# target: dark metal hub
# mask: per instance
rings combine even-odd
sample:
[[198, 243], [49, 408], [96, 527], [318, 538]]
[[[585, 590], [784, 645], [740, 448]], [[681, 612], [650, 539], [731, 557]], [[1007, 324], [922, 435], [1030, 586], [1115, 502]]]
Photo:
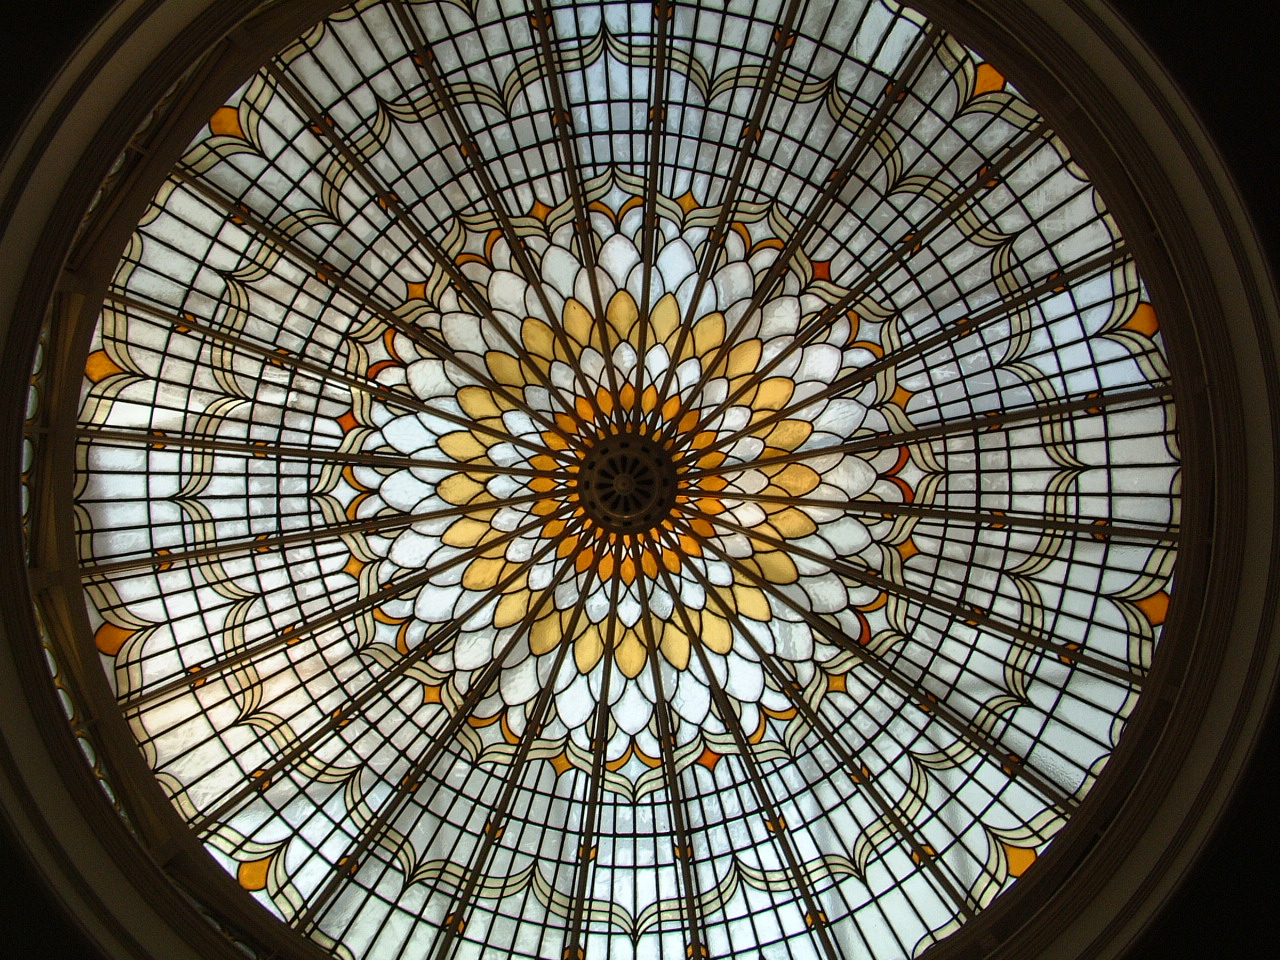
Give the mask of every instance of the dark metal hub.
[[655, 527], [670, 516], [676, 498], [676, 469], [670, 454], [652, 439], [635, 434], [620, 434], [602, 438], [587, 451], [579, 476], [579, 488], [583, 507], [592, 520], [608, 531], [621, 534], [639, 533]]

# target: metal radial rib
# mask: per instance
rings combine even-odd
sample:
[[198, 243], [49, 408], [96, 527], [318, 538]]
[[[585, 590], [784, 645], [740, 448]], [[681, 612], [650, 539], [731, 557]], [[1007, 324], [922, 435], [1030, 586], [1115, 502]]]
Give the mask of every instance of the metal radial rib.
[[[694, 959], [710, 957], [694, 865], [694, 852], [679, 770], [676, 766], [675, 754], [676, 744], [670, 705], [665, 691], [658, 659], [660, 655], [654, 631], [646, 577], [642, 574], [637, 578], [642, 614], [641, 621], [647, 649], [647, 657], [655, 692], [655, 711], [658, 727], [664, 778], [669, 797], [668, 806], [675, 833], [676, 855], [681, 877], [681, 908], [686, 931], [687, 957]], [[638, 568], [641, 562], [638, 548], [634, 559]]]
[[[652, 276], [657, 257], [657, 241], [659, 216], [657, 203], [664, 151], [668, 90], [668, 71], [667, 62], [670, 40], [670, 32], [675, 13], [674, 0], [658, 0], [653, 10], [658, 29], [654, 44], [652, 82], [648, 120], [649, 126], [645, 167], [641, 260], [643, 273], [641, 301], [638, 306], [639, 314], [637, 354], [639, 359], [635, 368], [635, 389], [637, 397], [642, 397], [645, 389], [645, 358], [648, 347], [648, 330], [652, 305]], [[630, 420], [633, 429], [639, 426], [642, 415], [641, 408], [639, 403], [632, 408]]]
[[[495, 658], [483, 671], [484, 684], [478, 682], [471, 686], [456, 713], [452, 714], [444, 727], [433, 737], [425, 750], [415, 761], [397, 789], [393, 792], [356, 842], [335, 863], [357, 863], [380, 839], [413, 792], [413, 788], [438, 761], [478, 704], [488, 695], [490, 687], [500, 674], [501, 661]], [[324, 908], [348, 879], [336, 866], [330, 878], [299, 914], [291, 920], [291, 925], [304, 932], [316, 927]]]
[[551, 519], [568, 514], [568, 507], [563, 505], [547, 517], [540, 517], [498, 537], [480, 544], [433, 567], [425, 568], [412, 575], [389, 580], [378, 591], [307, 620], [293, 625], [271, 638], [250, 646], [239, 652], [199, 666], [199, 678], [183, 675], [120, 702], [122, 711], [129, 713], [189, 688], [196, 679], [204, 680], [270, 653], [282, 646], [291, 644], [325, 627], [338, 624], [429, 582], [434, 578], [495, 548], [539, 528]]
[[553, 19], [542, 0], [531, 0], [530, 23], [538, 39], [538, 46], [544, 69], [544, 81], [551, 95], [552, 109], [552, 127], [555, 132], [563, 176], [567, 182], [574, 211], [574, 227], [583, 264], [586, 268], [593, 301], [594, 318], [601, 341], [615, 410], [620, 408], [621, 393], [612, 362], [613, 353], [597, 271], [596, 237], [591, 227], [580, 163], [574, 141], [572, 112], [569, 108], [560, 59], [556, 49]]
[[1115, 523], [1105, 517], [1092, 520], [1073, 520], [1065, 517], [1039, 516], [991, 511], [980, 511], [900, 503], [869, 499], [856, 499], [837, 501], [820, 498], [742, 492], [737, 490], [725, 495], [728, 499], [773, 504], [838, 510], [846, 514], [879, 518], [914, 517], [960, 523], [973, 527], [1000, 528], [1078, 534], [1078, 539], [1093, 538], [1119, 541], [1134, 540], [1142, 542], [1177, 543], [1181, 535], [1176, 527], [1147, 528]]
[[[566, 640], [561, 642], [546, 681], [538, 696], [505, 779], [499, 800], [485, 826], [484, 837], [467, 865], [467, 881], [456, 890], [444, 912], [445, 918], [440, 935], [431, 947], [430, 960], [444, 960], [450, 955], [457, 940], [465, 930], [469, 913], [474, 906], [476, 891], [488, 868], [488, 864], [506, 829], [506, 823], [523, 777], [531, 748], [544, 727], [553, 697], [555, 685], [571, 644]], [[533, 611], [521, 624], [521, 634], [527, 633], [536, 615]], [[565, 561], [560, 570], [566, 571], [572, 568], [572, 561]], [[542, 600], [551, 596], [549, 587]]]
[[[841, 734], [807, 703], [803, 695], [803, 689], [795, 677], [757, 642], [743, 623], [738, 613], [725, 601], [707, 578], [690, 563], [689, 569], [737, 632], [758, 657], [762, 665], [794, 707], [810, 723], [823, 739], [823, 744], [836, 755], [850, 780], [866, 795], [882, 817], [891, 824], [912, 851], [914, 858], [933, 879], [935, 883], [967, 919], [975, 915], [969, 899], [943, 870], [937, 860], [895, 807], [876, 786], [872, 778], [863, 771], [863, 765], [847, 746]], [[744, 569], [740, 563], [728, 560], [736, 572]]]
[[455, 461], [343, 451], [332, 448], [307, 447], [290, 444], [277, 444], [266, 441], [237, 441], [152, 430], [115, 428], [81, 425], [76, 432], [82, 442], [135, 446], [140, 445], [160, 449], [171, 446], [191, 450], [201, 450], [239, 456], [246, 459], [273, 459], [287, 462], [348, 464], [381, 467], [429, 468], [456, 472], [462, 470], [479, 474], [562, 479], [563, 472], [542, 470], [530, 467], [504, 467], [492, 464], [462, 463]]
[[169, 325], [180, 332], [197, 334], [206, 341], [224, 344], [274, 365], [307, 374], [322, 382], [360, 391], [392, 408], [433, 416], [470, 430], [536, 453], [544, 453], [566, 462], [574, 462], [575, 458], [565, 451], [556, 451], [519, 435], [489, 426], [472, 418], [456, 415], [401, 392], [379, 385], [375, 381], [339, 371], [333, 367], [308, 360], [294, 353], [280, 351], [197, 320], [193, 314], [178, 315], [155, 307], [135, 297], [111, 291], [106, 296], [107, 300]]
[[[742, 526], [726, 519], [723, 515], [713, 516], [687, 506], [684, 511], [701, 519], [757, 541], [824, 565], [831, 571], [881, 591], [923, 604], [949, 617], [952, 621], [973, 623], [1013, 640], [1029, 644], [1061, 659], [1091, 670], [1100, 675], [1139, 688], [1145, 679], [1142, 675], [1128, 671], [1108, 661], [1097, 658], [1082, 649], [1078, 650], [997, 619], [971, 606], [941, 598], [928, 591], [901, 584], [884, 577], [871, 568], [828, 557], [800, 546]], [[772, 592], [781, 598], [775, 586], [762, 578], [758, 578], [760, 587], [768, 583]], [[713, 550], [719, 549], [708, 541], [706, 545]]]
[[836, 302], [821, 309], [813, 319], [799, 328], [794, 337], [777, 355], [764, 362], [722, 401], [705, 414], [691, 432], [696, 433], [762, 381], [798, 350], [809, 344], [857, 304], [892, 269], [908, 262], [940, 228], [948, 225], [980, 195], [1000, 184], [1004, 173], [1050, 136], [1051, 129], [1042, 121], [1006, 147], [1002, 153], [985, 165], [966, 187], [955, 195], [918, 229], [889, 249], [857, 279], [847, 293]]
[[[444, 519], [494, 509], [494, 501], [467, 504], [412, 514], [394, 513], [365, 520], [334, 524], [310, 525], [304, 530], [260, 538], [239, 538], [179, 552], [112, 561], [81, 564], [81, 580], [106, 579], [118, 574], [198, 562], [243, 553], [257, 553], [281, 551], [293, 546], [309, 543], [322, 543], [354, 534], [382, 532], [433, 520]], [[501, 501], [504, 506], [523, 505], [545, 499], [546, 495], [534, 493]]]
[[[412, 59], [443, 112], [447, 123], [459, 147], [469, 171], [476, 177], [490, 209], [498, 220], [499, 228], [508, 244], [524, 278], [535, 291], [551, 329], [568, 357], [573, 355], [566, 333], [547, 296], [544, 283], [536, 266], [531, 259], [528, 246], [518, 235], [511, 220], [511, 216], [491, 175], [478, 143], [461, 114], [450, 89], [440, 76], [435, 55], [403, 0], [390, 0], [391, 7], [413, 52]], [[602, 417], [594, 391], [590, 390], [580, 368], [575, 364], [572, 370], [583, 395], [598, 417]], [[568, 415], [580, 421], [575, 404], [569, 403], [566, 409]]]
[[[330, 124], [325, 122], [323, 114], [306, 93], [272, 60], [263, 67], [316, 130], [365, 183], [367, 188], [385, 205], [388, 215], [401, 226], [446, 274], [457, 291], [521, 357], [527, 357], [522, 344], [499, 323], [486, 297], [408, 211], [386, 184], [382, 183]], [[569, 416], [575, 416], [573, 404], [538, 366], [530, 363], [529, 369], [549, 393], [556, 398]]]
[[[941, 719], [956, 735], [972, 745], [992, 763], [1010, 776], [1022, 779], [1051, 805], [1063, 810], [1073, 809], [1080, 802], [1040, 775], [1021, 759], [976, 728], [958, 712], [943, 701], [866, 651], [857, 640], [816, 614], [803, 609], [773, 584], [731, 558], [709, 541], [707, 547], [754, 585], [790, 609], [835, 645], [852, 654], [917, 706]], [[1132, 680], [1129, 685], [1137, 686], [1140, 681]]]
[[[717, 680], [693, 625], [684, 607], [677, 602], [675, 610], [703, 669], [716, 713], [733, 738], [739, 752], [738, 756], [763, 815], [771, 837], [778, 849], [804, 905], [806, 922], [827, 960], [842, 960], [841, 953], [831, 938], [826, 917], [818, 902], [816, 894], [803, 870], [797, 853], [787, 833], [787, 827], [756, 765], [752, 745], [742, 729], [731, 703]], [[680, 596], [665, 568], [659, 568], [659, 574], [668, 593], [673, 597]]]
[[1117, 244], [1107, 252], [1033, 282], [1016, 291], [1012, 291], [984, 310], [946, 326], [939, 331], [909, 345], [905, 345], [881, 358], [838, 379], [827, 387], [799, 401], [789, 403], [746, 428], [719, 437], [701, 453], [716, 451], [740, 438], [795, 415], [806, 407], [820, 400], [840, 397], [874, 380], [879, 373], [926, 354], [1001, 319], [1005, 319], [1013, 311], [1044, 297], [1054, 295], [1067, 285], [1111, 268], [1128, 259], [1129, 255], [1122, 244]]
[[[488, 375], [461, 361], [448, 346], [420, 328], [399, 317], [392, 308], [273, 227], [205, 181], [199, 176], [180, 166], [174, 168], [172, 175], [212, 205], [219, 208], [289, 255], [292, 259], [369, 311], [388, 326], [403, 334], [438, 360], [453, 365], [543, 425], [545, 429], [560, 436], [572, 446], [576, 440], [553, 420], [525, 403], [524, 399]], [[471, 285], [469, 280], [451, 264], [445, 271], [453, 280], [453, 273], [459, 276], [464, 285]], [[478, 305], [473, 302], [473, 308], [482, 315], [493, 313], [483, 301]]]
[[[727, 239], [729, 222], [748, 166], [755, 155], [765, 113], [771, 102], [786, 51], [794, 39], [796, 19], [805, 0], [789, 0], [784, 15], [773, 35], [768, 66], [758, 87], [752, 91], [753, 105], [750, 119], [744, 128], [729, 182], [720, 199], [721, 208], [716, 223], [708, 237], [702, 261], [699, 265], [696, 283], [688, 307], [684, 313], [671, 355], [679, 356], [693, 325], [695, 311], [711, 275], [711, 271]], [[660, 396], [669, 395], [676, 367], [671, 364], [665, 373], [658, 391]]]
[[[1136, 409], [1146, 406], [1159, 407], [1172, 399], [1172, 385], [1160, 382], [1155, 386], [1051, 403], [1003, 409], [986, 415], [950, 421], [906, 431], [882, 434], [865, 439], [740, 462], [726, 462], [718, 466], [691, 468], [684, 474], [691, 479], [708, 476], [729, 474], [835, 454], [855, 454], [968, 433], [979, 433], [1001, 429], [1013, 425], [1030, 424], [1083, 412], [1093, 415], [1103, 410], [1130, 404]], [[750, 427], [747, 432], [759, 431], [764, 426]], [[762, 425], [769, 418], [761, 418]], [[707, 451], [699, 451], [700, 457]]]
[[[555, 543], [550, 541], [527, 561], [510, 572], [453, 620], [436, 628], [408, 653], [334, 711], [328, 718], [262, 771], [259, 782], [269, 782], [354, 719], [359, 718], [394, 681], [404, 676], [415, 665], [436, 654], [461, 633], [460, 625], [513, 583], [554, 549]], [[189, 824], [196, 833], [205, 833], [262, 788], [251, 782], [224, 799], [214, 808]], [[511, 638], [494, 660], [499, 666], [509, 655], [552, 594], [543, 594], [514, 630]], [[551, 589], [560, 581], [570, 565], [563, 563], [552, 580]]]
[[[607, 620], [603, 657], [603, 673], [591, 741], [592, 762], [586, 807], [583, 814], [575, 873], [573, 905], [568, 923], [568, 938], [563, 955], [564, 960], [585, 960], [586, 912], [587, 888], [598, 851], [597, 821], [603, 787], [606, 748], [609, 740], [609, 724], [610, 712], [609, 693], [614, 663], [617, 623], [617, 617], [610, 615]], [[610, 581], [610, 610], [617, 609], [620, 578], [615, 576]], [[615, 567], [619, 565], [622, 549], [620, 545], [613, 550]]]
[[[867, 155], [876, 139], [889, 123], [913, 86], [930, 53], [936, 49], [942, 35], [941, 28], [930, 22], [907, 58], [901, 76], [887, 84], [874, 113], [865, 120], [859, 133], [845, 148], [845, 155], [835, 160], [835, 168], [812, 205], [755, 288], [749, 304], [733, 328], [718, 347], [689, 394], [690, 405], [699, 397], [710, 379], [710, 374], [729, 354], [753, 316], [773, 293], [791, 262], [832, 207], [857, 167]], [[852, 97], [845, 111], [852, 109]]]

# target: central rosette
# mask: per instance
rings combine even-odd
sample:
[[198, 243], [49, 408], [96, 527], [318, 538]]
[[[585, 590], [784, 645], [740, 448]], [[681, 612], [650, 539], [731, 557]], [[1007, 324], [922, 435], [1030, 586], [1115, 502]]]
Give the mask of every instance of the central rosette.
[[902, 498], [904, 459], [896, 448], [863, 457], [840, 449], [858, 430], [889, 431], [877, 404], [883, 384], [869, 384], [867, 396], [831, 397], [829, 385], [874, 357], [875, 325], [831, 306], [841, 291], [809, 268], [785, 271], [766, 297], [756, 289], [782, 245], [764, 220], [734, 226], [714, 267], [700, 274], [698, 251], [705, 246], [715, 211], [683, 200], [652, 265], [642, 262], [638, 200], [618, 197], [618, 205], [596, 202], [599, 246], [594, 269], [582, 264], [568, 211], [537, 206], [521, 224], [529, 247], [521, 260], [499, 231], [459, 235], [456, 257], [479, 298], [438, 279], [411, 283], [401, 315], [440, 346], [428, 351], [403, 334], [371, 342], [368, 364], [390, 388], [408, 393], [434, 412], [369, 411], [363, 449], [396, 451], [423, 464], [387, 472], [357, 466], [351, 519], [396, 514], [423, 518], [393, 534], [368, 536], [368, 553], [380, 563], [370, 585], [414, 578], [415, 590], [381, 605], [376, 622], [393, 629], [402, 655], [426, 645], [429, 700], [454, 709], [470, 696], [473, 725], [492, 719], [509, 743], [533, 723], [547, 742], [566, 741], [586, 750], [605, 689], [612, 719], [609, 762], [662, 755], [653, 721], [656, 703], [667, 702], [683, 763], [699, 755], [691, 741], [725, 734], [712, 703], [723, 696], [749, 732], [786, 710], [786, 697], [766, 683], [763, 658], [776, 658], [804, 686], [838, 653], [813, 635], [811, 617], [836, 617], [856, 637], [864, 628], [855, 608], [878, 603], [877, 591], [839, 577], [822, 559], [862, 555], [867, 566], [884, 563], [879, 541], [862, 521], [839, 509], [853, 497]]
[[620, 433], [601, 438], [586, 450], [577, 481], [580, 500], [587, 517], [602, 530], [614, 534], [635, 534], [651, 531], [664, 521], [670, 519], [675, 502], [677, 470], [670, 451], [664, 445], [638, 433]]

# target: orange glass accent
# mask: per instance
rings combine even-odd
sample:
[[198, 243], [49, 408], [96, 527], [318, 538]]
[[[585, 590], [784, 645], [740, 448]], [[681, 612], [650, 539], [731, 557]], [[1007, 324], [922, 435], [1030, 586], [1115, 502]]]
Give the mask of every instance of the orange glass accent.
[[1015, 878], [1020, 877], [1038, 858], [1037, 852], [1033, 849], [1018, 847], [1003, 843], [1004, 849], [1008, 863], [1009, 874]]
[[105, 655], [114, 657], [124, 645], [137, 631], [120, 627], [110, 623], [103, 623], [95, 633], [95, 643], [99, 651]]
[[237, 872], [237, 881], [242, 888], [249, 891], [259, 891], [266, 888], [269, 871], [273, 856], [268, 857], [258, 860], [244, 862], [239, 865]]
[[978, 66], [973, 95], [977, 96], [986, 93], [1002, 91], [1005, 87], [1006, 83], [1005, 77], [988, 63], [983, 63]]
[[98, 350], [90, 354], [86, 363], [85, 372], [87, 379], [96, 384], [109, 377], [125, 372], [123, 368], [116, 364], [104, 350]]
[[219, 136], [229, 136], [243, 140], [247, 138], [240, 121], [238, 108], [231, 106], [223, 106], [217, 110], [209, 120], [209, 128], [212, 134]]
[[1135, 601], [1135, 605], [1154, 626], [1162, 625], [1166, 621], [1170, 603], [1170, 595], [1162, 590], [1141, 600]]
[[1123, 329], [1134, 331], [1148, 337], [1153, 337], [1159, 328], [1158, 318], [1153, 305], [1147, 302], [1141, 302], [1130, 317], [1123, 325]]

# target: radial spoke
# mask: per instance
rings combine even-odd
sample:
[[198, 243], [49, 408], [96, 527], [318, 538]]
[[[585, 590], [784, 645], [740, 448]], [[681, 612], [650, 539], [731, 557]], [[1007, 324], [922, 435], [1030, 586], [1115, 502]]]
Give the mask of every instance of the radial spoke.
[[[507, 344], [523, 359], [529, 359], [522, 343], [499, 322], [487, 297], [466, 275], [451, 256], [440, 246], [395, 195], [341, 137], [303, 90], [274, 62], [268, 62], [264, 68], [295, 104], [312, 126], [357, 174], [395, 222], [399, 224], [447, 275], [453, 287]], [[528, 362], [527, 368], [549, 393], [558, 400], [567, 415], [577, 418], [575, 405], [536, 363]], [[542, 294], [541, 284], [536, 284], [536, 277], [528, 277], [529, 282]]]
[[861, 584], [916, 602], [945, 614], [955, 623], [967, 623], [982, 627], [1016, 641], [1029, 644], [1063, 660], [1132, 686], [1140, 686], [1144, 680], [1142, 676], [1066, 643], [1061, 643], [995, 618], [973, 605], [944, 599], [930, 592], [891, 580], [869, 567], [830, 557], [733, 522], [720, 515], [708, 514], [689, 505], [681, 507], [685, 513], [767, 545], [824, 565], [834, 573], [852, 579]]
[[[733, 738], [739, 758], [761, 811], [771, 838], [778, 849], [804, 905], [806, 924], [816, 937], [827, 960], [842, 960], [841, 954], [831, 939], [825, 914], [821, 909], [811, 883], [801, 865], [784, 819], [777, 808], [755, 762], [753, 747], [743, 730], [729, 699], [717, 680], [702, 644], [699, 632], [693, 626], [685, 609], [677, 605], [676, 609], [690, 642], [703, 670], [716, 713]], [[664, 585], [671, 597], [679, 596], [666, 569], [659, 569]]]
[[[572, 445], [573, 437], [545, 414], [529, 406], [522, 397], [488, 375], [463, 362], [449, 346], [427, 332], [398, 316], [393, 309], [299, 245], [294, 240], [268, 224], [244, 206], [236, 203], [197, 175], [180, 166], [173, 170], [174, 177], [239, 223], [286, 253], [296, 262], [306, 267], [318, 277], [372, 313], [384, 324], [402, 334], [443, 363], [453, 365], [544, 426], [548, 430], [561, 436]], [[473, 303], [473, 309], [492, 321], [492, 313], [486, 304], [480, 308]]]
[[920, 709], [937, 717], [957, 736], [974, 747], [991, 763], [1010, 776], [1023, 781], [1052, 805], [1063, 810], [1073, 809], [1079, 801], [1042, 776], [1021, 758], [1004, 748], [972, 724], [946, 702], [888, 665], [880, 658], [868, 652], [857, 639], [850, 637], [835, 625], [803, 608], [774, 585], [743, 565], [711, 542], [707, 547], [743, 577], [797, 614], [836, 646], [850, 653]]
[[546, 499], [544, 494], [529, 494], [500, 501], [478, 502], [412, 514], [393, 513], [360, 521], [312, 525], [292, 533], [237, 539], [174, 553], [158, 553], [148, 556], [110, 562], [96, 562], [82, 567], [81, 578], [85, 580], [109, 577], [118, 573], [161, 568], [219, 558], [240, 553], [262, 553], [280, 551], [299, 544], [322, 543], [351, 535], [387, 531], [429, 521], [454, 517], [493, 509], [497, 506], [512, 506], [528, 504]]
[[[655, 710], [664, 776], [669, 799], [668, 808], [675, 834], [675, 856], [680, 872], [682, 893], [681, 902], [687, 942], [686, 956], [690, 958], [709, 957], [709, 951], [694, 863], [694, 852], [679, 770], [676, 765], [676, 743], [670, 705], [665, 692], [659, 662], [659, 646], [654, 635], [646, 575], [642, 572], [637, 578], [642, 614], [641, 620], [651, 677], [655, 692]], [[634, 561], [638, 569], [643, 565], [638, 549]]]
[[684, 475], [690, 479], [736, 473], [838, 454], [848, 455], [870, 452], [973, 432], [978, 433], [1003, 429], [1007, 427], [1066, 417], [1073, 413], [1086, 412], [1095, 415], [1103, 410], [1122, 405], [1161, 406], [1147, 401], [1168, 401], [1172, 396], [1172, 387], [1166, 383], [1150, 387], [1020, 408], [1008, 408], [992, 411], [988, 414], [859, 440], [768, 456], [745, 462], [724, 462], [721, 466], [689, 469]]
[[[528, 246], [518, 233], [485, 160], [479, 144], [462, 115], [452, 92], [439, 73], [437, 59], [403, 0], [391, 0], [391, 5], [413, 53], [413, 60], [445, 117], [469, 171], [476, 179], [524, 278], [538, 297], [548, 323], [566, 355], [572, 357], [573, 351], [560, 318], [556, 316], [546, 292], [545, 283], [531, 258]], [[579, 364], [572, 364], [574, 376], [588, 404], [600, 415], [595, 391], [590, 390]], [[571, 416], [577, 416], [576, 405], [569, 412]]]
[[1080, 534], [1080, 539], [1131, 540], [1170, 543], [1177, 543], [1180, 535], [1177, 528], [1148, 528], [1117, 524], [1109, 519], [1078, 520], [1050, 515], [1036, 516], [998, 511], [974, 511], [928, 505], [907, 504], [874, 499], [870, 497], [841, 500], [822, 498], [727, 491], [720, 494], [723, 499], [840, 511], [847, 514], [877, 518], [914, 517], [995, 529], [1005, 528]]
[[[931, 22], [917, 39], [911, 54], [905, 60], [901, 76], [885, 86], [874, 113], [865, 119], [857, 135], [846, 146], [842, 157], [833, 158], [833, 170], [814, 202], [767, 270], [763, 279], [756, 283], [750, 302], [740, 318], [721, 343], [687, 396], [687, 406], [693, 406], [718, 366], [727, 359], [731, 350], [736, 346], [743, 331], [773, 293], [793, 260], [825, 217], [856, 170], [893, 117], [929, 56], [938, 46], [943, 31]], [[851, 97], [837, 123], [852, 109], [855, 100]]]
[[197, 665], [198, 677], [184, 675], [159, 685], [142, 694], [135, 695], [120, 701], [121, 708], [130, 714], [149, 704], [190, 688], [193, 684], [206, 682], [211, 677], [271, 653], [284, 646], [291, 645], [324, 628], [342, 623], [353, 617], [426, 584], [452, 569], [532, 531], [568, 512], [567, 507], [561, 506], [554, 512], [471, 548], [441, 563], [404, 577], [390, 579], [378, 590], [366, 596], [285, 628], [276, 635], [212, 662]]
[[809, 322], [801, 325], [792, 339], [774, 355], [757, 366], [727, 397], [701, 416], [699, 422], [690, 432], [695, 434], [757, 386], [797, 351], [808, 345], [856, 306], [889, 271], [906, 262], [923, 249], [934, 233], [968, 209], [977, 196], [1001, 183], [1003, 174], [1037, 145], [1044, 143], [1050, 131], [1046, 123], [1040, 122], [1007, 147], [1003, 153], [981, 168], [967, 186], [958, 192], [918, 229], [908, 234], [884, 252], [878, 261], [870, 267], [838, 301], [825, 307]]
[[[404, 676], [413, 666], [438, 653], [461, 634], [461, 625], [494, 598], [501, 595], [515, 582], [554, 549], [555, 543], [550, 541], [524, 564], [515, 568], [452, 620], [437, 627], [406, 655], [332, 712], [328, 717], [256, 776], [257, 782], [247, 784], [189, 825], [198, 834], [221, 821], [247, 799], [303, 757], [311, 753], [329, 737], [355, 720], [363, 718], [366, 712], [394, 681]], [[491, 685], [501, 665], [527, 629], [527, 622], [549, 601], [551, 593], [543, 593], [514, 632], [507, 644], [480, 676], [478, 685], [486, 689]], [[557, 584], [571, 565], [566, 563], [559, 566], [551, 585]], [[332, 665], [337, 668], [356, 654]]]
[[1006, 295], [986, 310], [955, 322], [913, 344], [902, 347], [867, 365], [839, 378], [827, 387], [768, 414], [748, 427], [719, 437], [699, 454], [705, 454], [722, 448], [745, 436], [797, 415], [801, 411], [820, 401], [840, 397], [873, 381], [880, 373], [922, 356], [952, 341], [971, 334], [996, 320], [1005, 318], [1011, 312], [1029, 304], [1039, 298], [1054, 295], [1070, 283], [1115, 266], [1129, 256], [1122, 247], [1117, 246], [1099, 256]]
[[554, 21], [542, 0], [530, 0], [532, 11], [530, 21], [538, 40], [539, 53], [543, 64], [544, 78], [552, 103], [551, 119], [561, 163], [562, 174], [566, 180], [574, 210], [574, 227], [583, 264], [586, 269], [593, 302], [594, 321], [601, 341], [605, 369], [616, 410], [620, 409], [621, 395], [613, 365], [613, 353], [604, 304], [599, 284], [596, 244], [597, 239], [592, 228], [580, 163], [574, 141], [573, 114], [569, 107], [560, 59], [555, 47]]
[[[470, 689], [456, 713], [451, 715], [445, 729], [429, 739], [426, 749], [416, 760], [396, 791], [389, 797], [376, 817], [371, 821], [358, 839], [336, 863], [355, 862], [374, 846], [384, 834], [419, 782], [443, 754], [474, 709], [489, 692], [477, 684]], [[335, 870], [320, 892], [308, 903], [304, 911], [292, 921], [295, 928], [305, 931], [316, 924], [322, 911], [346, 880], [342, 873]], [[585, 591], [574, 608], [573, 623], [577, 620], [585, 604]], [[588, 575], [594, 575], [594, 567]]]
[[431, 416], [538, 454], [545, 454], [571, 463], [577, 459], [565, 451], [558, 451], [505, 430], [497, 429], [473, 418], [457, 415], [433, 406], [414, 397], [380, 385], [371, 380], [342, 373], [330, 366], [308, 360], [287, 351], [274, 350], [243, 337], [198, 321], [193, 314], [179, 315], [156, 308], [139, 299], [109, 291], [106, 299], [170, 325], [180, 332], [197, 334], [204, 339], [228, 345], [238, 350], [260, 358], [273, 366], [290, 369], [313, 376], [319, 381], [358, 390], [390, 407]]
[[[668, 80], [667, 59], [669, 51], [670, 33], [675, 14], [675, 0], [657, 0], [653, 10], [658, 32], [653, 45], [652, 91], [648, 116], [648, 133], [645, 166], [641, 259], [643, 275], [639, 316], [635, 391], [637, 397], [642, 397], [646, 387], [644, 359], [649, 348], [648, 336], [652, 307], [652, 285], [654, 266], [657, 260], [657, 240], [659, 233], [659, 214], [658, 201], [668, 106]], [[633, 429], [640, 425], [642, 406], [638, 403], [633, 406], [629, 420]]]
[[[823, 744], [837, 757], [855, 786], [867, 796], [882, 818], [889, 822], [912, 851], [914, 859], [932, 876], [935, 883], [954, 904], [959, 912], [969, 919], [974, 913], [968, 900], [941, 868], [927, 846], [903, 817], [901, 813], [880, 791], [862, 763], [848, 747], [840, 733], [813, 709], [805, 697], [803, 687], [789, 670], [758, 643], [743, 623], [737, 611], [724, 600], [708, 579], [690, 563], [689, 569], [740, 636], [751, 648], [765, 670], [792, 704], [793, 708], [811, 724], [822, 739]], [[742, 567], [734, 564], [736, 570]]]
[[[583, 813], [575, 871], [574, 894], [568, 928], [568, 939], [564, 955], [567, 960], [585, 960], [584, 936], [586, 925], [587, 892], [593, 864], [598, 854], [598, 820], [605, 767], [605, 755], [609, 739], [610, 700], [609, 695], [615, 658], [617, 619], [612, 613], [607, 618], [601, 683], [591, 740], [592, 765], [587, 800]], [[620, 577], [614, 576], [610, 582], [610, 611], [617, 611]], [[621, 566], [621, 546], [613, 551], [615, 568]]]
[[[730, 219], [736, 209], [738, 193], [742, 187], [747, 168], [756, 154], [756, 147], [763, 137], [763, 122], [774, 92], [774, 85], [778, 82], [786, 50], [795, 42], [795, 23], [805, 0], [788, 0], [787, 7], [771, 39], [768, 65], [758, 86], [753, 91], [751, 117], [742, 130], [731, 175], [720, 200], [720, 211], [715, 225], [708, 236], [693, 291], [670, 356], [679, 357], [696, 318], [694, 315], [729, 232]], [[670, 395], [676, 364], [671, 364], [665, 373], [658, 393], [662, 396]]]
[[250, 458], [262, 458], [309, 463], [339, 463], [377, 467], [417, 468], [504, 476], [556, 479], [564, 477], [561, 472], [522, 467], [505, 467], [472, 461], [467, 463], [374, 453], [359, 453], [326, 448], [271, 443], [267, 441], [247, 442], [221, 439], [214, 437], [130, 429], [115, 429], [82, 425], [77, 432], [82, 441], [147, 446], [154, 449], [175, 448], [207, 451]]

